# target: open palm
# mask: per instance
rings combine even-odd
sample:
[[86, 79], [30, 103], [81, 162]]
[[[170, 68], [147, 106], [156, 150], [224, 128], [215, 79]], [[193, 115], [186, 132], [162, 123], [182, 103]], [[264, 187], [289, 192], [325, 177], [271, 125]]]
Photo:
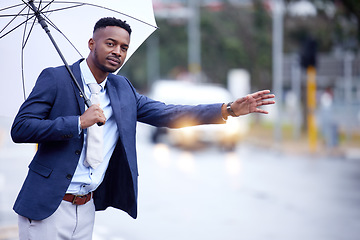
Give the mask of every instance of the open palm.
[[263, 90], [248, 95], [242, 98], [239, 98], [231, 104], [231, 107], [236, 116], [245, 115], [251, 113], [259, 113], [268, 114], [268, 112], [264, 110], [259, 108], [260, 106], [273, 104], [276, 102], [273, 100], [267, 100], [275, 97], [275, 95], [273, 94], [268, 94], [271, 92], [268, 90]]

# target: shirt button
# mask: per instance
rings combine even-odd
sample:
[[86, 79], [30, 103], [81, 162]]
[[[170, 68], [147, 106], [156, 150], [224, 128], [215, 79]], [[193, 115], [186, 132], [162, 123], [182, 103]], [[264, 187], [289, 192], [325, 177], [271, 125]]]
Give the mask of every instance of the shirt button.
[[72, 176], [71, 174], [67, 174], [66, 178], [69, 180], [71, 180]]
[[81, 151], [80, 150], [76, 150], [75, 153], [76, 155], [80, 155]]

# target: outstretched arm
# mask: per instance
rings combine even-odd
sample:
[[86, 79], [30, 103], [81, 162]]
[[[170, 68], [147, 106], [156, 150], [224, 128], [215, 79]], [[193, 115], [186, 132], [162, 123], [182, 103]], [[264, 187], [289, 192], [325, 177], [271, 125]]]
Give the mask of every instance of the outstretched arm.
[[274, 104], [275, 102], [274, 100], [270, 100], [268, 99], [272, 99], [276, 96], [274, 94], [270, 94], [270, 90], [263, 90], [248, 95], [244, 97], [236, 99], [235, 101], [229, 104], [229, 108], [225, 103], [222, 107], [222, 114], [225, 119], [230, 115], [237, 117], [243, 115], [245, 115], [251, 113], [259, 113], [268, 114], [268, 112], [264, 110], [259, 108], [260, 106]]

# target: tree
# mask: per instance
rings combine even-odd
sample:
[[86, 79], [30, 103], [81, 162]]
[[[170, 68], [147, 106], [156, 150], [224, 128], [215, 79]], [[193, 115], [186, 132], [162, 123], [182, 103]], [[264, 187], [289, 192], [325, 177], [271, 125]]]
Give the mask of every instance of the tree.
[[[320, 46], [328, 50], [334, 46], [339, 46], [346, 50], [358, 51], [360, 40], [360, 0], [310, 0], [318, 10], [318, 14], [315, 18], [317, 24], [313, 25], [314, 19], [310, 19], [308, 23], [303, 19], [298, 20], [298, 25], [304, 30], [315, 32], [323, 43]], [[296, 2], [299, 0], [285, 0], [288, 4]]]

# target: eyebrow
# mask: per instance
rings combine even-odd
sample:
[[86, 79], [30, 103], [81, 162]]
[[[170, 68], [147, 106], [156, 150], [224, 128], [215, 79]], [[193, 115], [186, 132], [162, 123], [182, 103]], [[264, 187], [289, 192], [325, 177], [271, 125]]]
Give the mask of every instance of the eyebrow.
[[[109, 40], [117, 43], [118, 41], [112, 38], [108, 38], [105, 40]], [[128, 44], [122, 44], [122, 46], [130, 47], [129, 46]]]

